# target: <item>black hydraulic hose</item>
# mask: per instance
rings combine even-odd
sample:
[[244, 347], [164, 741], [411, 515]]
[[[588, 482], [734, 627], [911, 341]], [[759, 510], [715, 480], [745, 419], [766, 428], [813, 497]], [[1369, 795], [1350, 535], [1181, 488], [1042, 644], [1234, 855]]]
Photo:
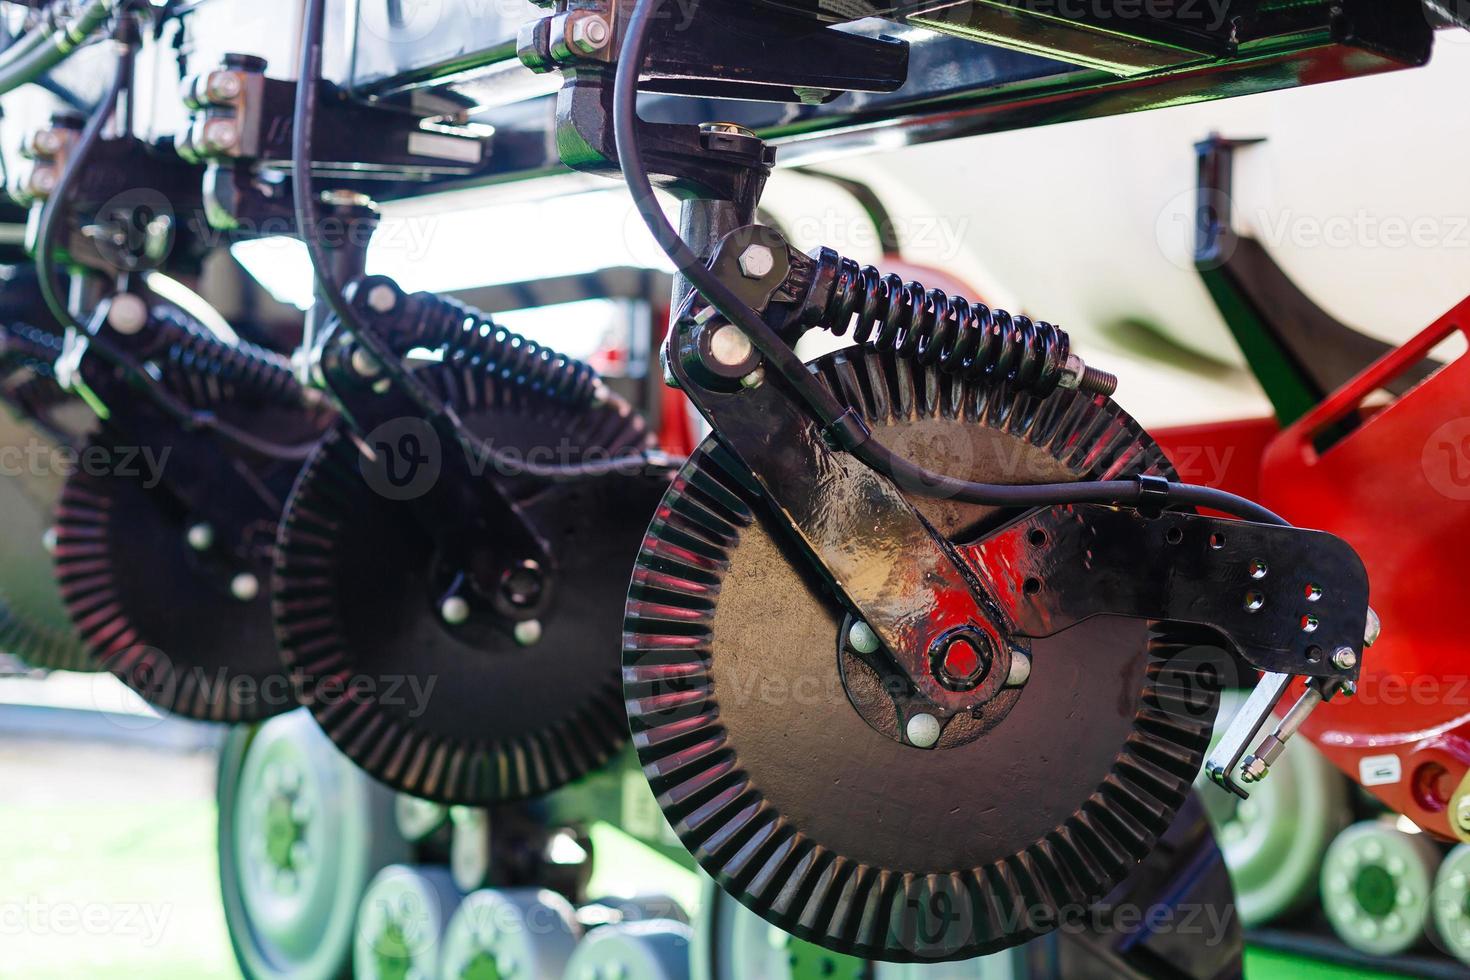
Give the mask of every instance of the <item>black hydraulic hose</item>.
[[[976, 483], [939, 474], [909, 462], [878, 442], [859, 418], [844, 406], [806, 367], [790, 346], [703, 263], [670, 223], [659, 204], [637, 140], [637, 96], [642, 68], [646, 60], [649, 29], [661, 0], [638, 0], [627, 26], [615, 77], [613, 123], [619, 160], [634, 203], [653, 236], [676, 267], [720, 314], [741, 330], [808, 407], [818, 421], [852, 455], [901, 486], [926, 496], [992, 506], [1028, 508], [1073, 503], [1138, 505], [1147, 491], [1140, 481], [1126, 480], [1014, 486]], [[1260, 504], [1221, 490], [1189, 484], [1168, 483], [1168, 503], [1206, 507], [1260, 523], [1287, 525], [1286, 521]]]

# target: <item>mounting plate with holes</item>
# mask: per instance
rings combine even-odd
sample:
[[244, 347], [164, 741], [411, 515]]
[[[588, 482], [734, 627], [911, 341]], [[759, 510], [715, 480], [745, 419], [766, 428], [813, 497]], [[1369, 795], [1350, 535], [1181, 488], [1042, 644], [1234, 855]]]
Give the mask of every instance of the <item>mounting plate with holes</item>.
[[[1149, 519], [1135, 511], [1092, 505], [1077, 505], [1034, 511], [968, 549], [969, 560], [987, 578], [996, 599], [1022, 636], [1047, 637], [1094, 616], [1110, 614], [1206, 626], [1219, 632], [1250, 665], [1263, 671], [1350, 681], [1358, 677], [1368, 609], [1368, 579], [1362, 562], [1346, 542], [1325, 532], [1176, 513]], [[1165, 559], [1141, 561], [1144, 555]]]

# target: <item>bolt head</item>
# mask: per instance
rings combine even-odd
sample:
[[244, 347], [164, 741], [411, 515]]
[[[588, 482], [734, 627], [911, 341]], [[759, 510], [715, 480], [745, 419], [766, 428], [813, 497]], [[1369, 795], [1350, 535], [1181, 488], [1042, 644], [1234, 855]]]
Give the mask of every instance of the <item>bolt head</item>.
[[469, 618], [471, 610], [468, 602], [462, 596], [450, 596], [441, 602], [440, 611], [441, 618], [448, 624], [452, 626], [463, 625]]
[[738, 328], [730, 324], [723, 324], [718, 327], [710, 338], [709, 348], [710, 354], [718, 364], [728, 367], [734, 367], [745, 364], [750, 358], [754, 349], [748, 337]]
[[763, 366], [758, 366], [755, 370], [741, 378], [741, 385], [746, 388], [752, 389], [760, 387], [764, 383], [765, 377], [765, 371]]
[[49, 166], [35, 168], [28, 182], [32, 195], [44, 197], [53, 192], [58, 180], [57, 174], [54, 168]]
[[392, 312], [397, 302], [397, 293], [392, 287], [384, 283], [379, 283], [368, 292], [367, 305], [374, 311], [381, 314]]
[[32, 142], [32, 148], [37, 155], [44, 156], [52, 156], [61, 149], [61, 138], [55, 129], [44, 129], [36, 133]]
[[848, 633], [848, 644], [857, 652], [863, 654], [871, 654], [879, 650], [880, 642], [878, 636], [867, 623], [861, 620], [856, 620], [850, 627]]
[[233, 120], [222, 118], [218, 118], [207, 121], [203, 130], [203, 141], [207, 150], [227, 150], [235, 146], [239, 135], [238, 130]]
[[236, 73], [228, 71], [215, 71], [209, 77], [207, 87], [207, 94], [211, 101], [226, 102], [232, 100], [242, 92], [242, 86], [240, 78]]
[[1333, 665], [1341, 670], [1349, 670], [1356, 666], [1358, 662], [1357, 654], [1350, 647], [1340, 647], [1333, 653], [1332, 660]]
[[946, 687], [958, 690], [972, 690], [988, 675], [991, 663], [990, 653], [981, 637], [971, 634], [956, 636], [945, 643], [935, 659], [934, 668], [936, 675]]
[[611, 30], [608, 21], [598, 13], [575, 18], [569, 25], [568, 40], [571, 45], [583, 54], [592, 54], [605, 48], [611, 39]]
[[1268, 773], [1269, 768], [1265, 761], [1255, 756], [1246, 758], [1242, 773], [1242, 781], [1249, 783], [1254, 783], [1264, 779]]
[[355, 374], [364, 378], [376, 377], [381, 372], [381, 367], [377, 360], [366, 350], [360, 346], [352, 351], [350, 359], [350, 365]]
[[542, 636], [542, 624], [537, 620], [532, 619], [519, 622], [513, 627], [513, 635], [516, 642], [523, 646], [531, 646], [539, 642]]
[[1015, 650], [1012, 654], [1010, 668], [1007, 679], [1007, 687], [1022, 687], [1028, 682], [1031, 671], [1031, 658]]
[[132, 336], [141, 331], [148, 322], [148, 305], [141, 297], [131, 293], [120, 293], [112, 298], [108, 308], [107, 323], [117, 333], [126, 336]]
[[775, 257], [773, 251], [767, 246], [759, 244], [752, 244], [743, 251], [738, 261], [742, 274], [748, 279], [762, 279], [773, 271], [775, 264]]
[[942, 730], [939, 720], [932, 715], [925, 713], [919, 713], [912, 716], [906, 724], [906, 735], [910, 744], [920, 748], [932, 748], [938, 741]]
[[208, 550], [214, 542], [214, 531], [211, 525], [207, 523], [201, 522], [190, 526], [186, 533], [186, 541], [191, 549], [200, 552]]
[[246, 572], [238, 574], [231, 580], [230, 587], [231, 594], [238, 600], [242, 602], [250, 602], [258, 597], [260, 589], [259, 580], [254, 574]]

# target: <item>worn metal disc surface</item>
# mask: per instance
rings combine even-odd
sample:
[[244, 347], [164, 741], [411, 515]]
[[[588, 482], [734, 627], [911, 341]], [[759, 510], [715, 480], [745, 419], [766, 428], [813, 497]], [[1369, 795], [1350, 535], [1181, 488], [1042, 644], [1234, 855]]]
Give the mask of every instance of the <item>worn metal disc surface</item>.
[[[703, 868], [743, 904], [791, 934], [840, 952], [891, 962], [953, 960], [1005, 948], [1053, 929], [1122, 879], [1168, 827], [1202, 762], [1213, 722], [1215, 694], [1197, 683], [1210, 672], [1193, 643], [1123, 618], [1095, 619], [1050, 639], [1032, 641], [1032, 675], [1005, 719], [976, 739], [933, 751], [908, 746], [862, 718], [839, 675], [845, 609], [731, 456], [710, 440], [687, 463], [659, 510], [635, 569], [625, 625], [624, 688], [639, 758], [668, 819]], [[931, 468], [981, 481], [1018, 483], [1109, 478], [1146, 471], [1168, 472], [1168, 462], [1138, 425], [1108, 400], [1062, 391], [1041, 402], [993, 387], [965, 385], [890, 358], [853, 350], [819, 359], [813, 370], [866, 417], [884, 444]], [[914, 500], [930, 522], [957, 542], [972, 542], [1015, 515], [953, 503]]]
[[[477, 564], [497, 547], [493, 531], [453, 562], [446, 561], [411, 493], [386, 492], [345, 427], [337, 428], [305, 467], [281, 525], [274, 605], [280, 644], [308, 704], [333, 742], [367, 771], [397, 789], [444, 803], [478, 805], [539, 795], [597, 768], [626, 738], [616, 647], [627, 576], [647, 521], [668, 483], [667, 475], [620, 475], [552, 482], [521, 476], [495, 476], [548, 544], [557, 564], [550, 577], [555, 591], [535, 642], [522, 646], [506, 628], [469, 629], [447, 623], [440, 607], [446, 564]], [[454, 405], [470, 430], [503, 450], [531, 454], [550, 446], [558, 459], [608, 458], [644, 447], [648, 438], [641, 420], [620, 400], [578, 409], [515, 383], [436, 368], [423, 374]]]

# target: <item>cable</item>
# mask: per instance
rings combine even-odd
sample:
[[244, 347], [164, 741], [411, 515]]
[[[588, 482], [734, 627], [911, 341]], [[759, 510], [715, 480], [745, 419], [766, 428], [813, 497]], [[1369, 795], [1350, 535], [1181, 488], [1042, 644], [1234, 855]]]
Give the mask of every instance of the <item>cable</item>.
[[[649, 29], [661, 0], [638, 0], [626, 27], [625, 39], [616, 70], [612, 119], [619, 160], [635, 205], [651, 233], [676, 267], [720, 314], [741, 330], [808, 407], [823, 428], [859, 460], [903, 487], [926, 496], [984, 505], [1027, 508], [1072, 503], [1138, 505], [1145, 491], [1142, 483], [1127, 480], [1021, 486], [976, 483], [936, 473], [913, 464], [879, 443], [861, 420], [811, 373], [790, 346], [701, 261], [666, 217], [658, 201], [637, 140], [637, 92], [647, 53]], [[1225, 491], [1197, 485], [1169, 483], [1168, 502], [1210, 508], [1256, 522], [1284, 525], [1288, 522], [1261, 505]]]

